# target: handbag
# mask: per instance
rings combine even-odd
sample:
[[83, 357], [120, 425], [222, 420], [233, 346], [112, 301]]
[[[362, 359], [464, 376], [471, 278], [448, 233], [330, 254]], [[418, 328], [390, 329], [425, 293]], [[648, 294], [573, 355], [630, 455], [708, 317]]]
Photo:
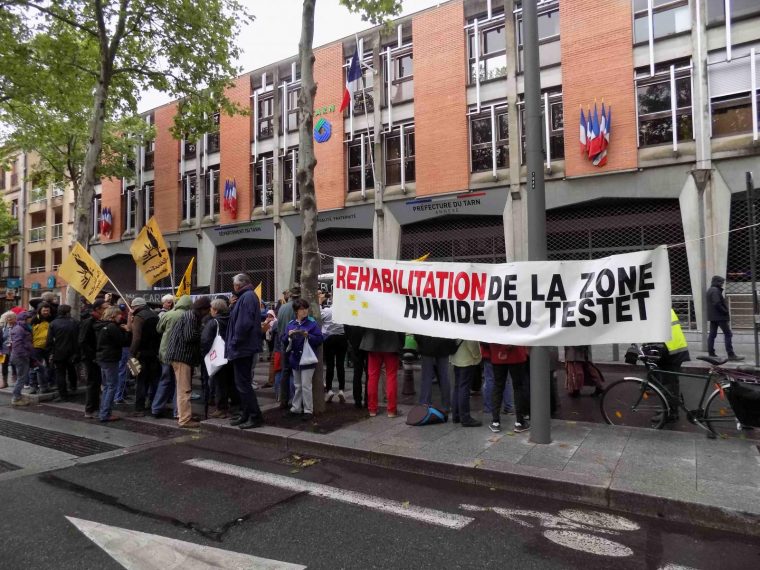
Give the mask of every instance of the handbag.
[[304, 341], [304, 345], [299, 363], [301, 367], [317, 364], [318, 360], [316, 355], [310, 345], [307, 337]]
[[219, 327], [217, 322], [217, 330], [215, 338], [209, 351], [204, 358], [204, 361], [209, 377], [213, 377], [216, 372], [217, 372], [229, 362], [225, 357], [225, 341], [219, 334]]

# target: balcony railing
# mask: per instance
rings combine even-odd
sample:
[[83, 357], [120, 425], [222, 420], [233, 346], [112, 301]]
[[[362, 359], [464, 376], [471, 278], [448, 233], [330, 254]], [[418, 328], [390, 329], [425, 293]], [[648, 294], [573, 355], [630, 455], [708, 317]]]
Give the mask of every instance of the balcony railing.
[[52, 239], [62, 239], [63, 235], [63, 223], [58, 223], [60, 224], [54, 224], [52, 227]]
[[43, 227], [31, 228], [29, 231], [29, 242], [32, 243], [44, 241], [46, 240], [46, 228], [44, 225]]
[[60, 264], [54, 264], [52, 267], [52, 271], [55, 272], [59, 270]]
[[31, 267], [30, 269], [30, 273], [44, 273], [46, 270], [45, 266], [38, 266], [36, 267]]
[[16, 266], [5, 266], [0, 268], [0, 279], [6, 279], [10, 277], [20, 277], [20, 267]]

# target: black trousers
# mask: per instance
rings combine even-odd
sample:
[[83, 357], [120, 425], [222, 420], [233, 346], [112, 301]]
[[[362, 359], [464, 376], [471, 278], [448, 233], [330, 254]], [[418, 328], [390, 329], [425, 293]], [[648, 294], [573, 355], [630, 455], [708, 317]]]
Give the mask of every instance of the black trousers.
[[69, 397], [68, 389], [71, 388], [71, 391], [76, 392], [77, 386], [77, 374], [75, 365], [68, 361], [54, 361], [55, 374], [59, 395], [60, 397], [67, 398]]
[[325, 384], [327, 390], [331, 390], [336, 367], [337, 367], [338, 387], [341, 391], [345, 389], [345, 361], [348, 344], [345, 335], [331, 335], [326, 340], [324, 344], [324, 355], [326, 366], [326, 373]]
[[218, 410], [228, 410], [231, 405], [240, 405], [240, 398], [235, 385], [233, 365], [229, 363], [224, 366], [213, 376], [213, 380], [215, 391], [216, 406]]
[[[141, 366], [141, 370], [136, 380], [135, 406], [135, 410], [139, 412], [150, 412], [152, 397], [156, 392], [161, 374], [161, 367], [157, 355], [141, 355], [139, 359]], [[146, 407], [146, 397], [151, 396], [147, 408]]]
[[493, 364], [494, 382], [494, 388], [492, 394], [492, 422], [500, 422], [500, 414], [501, 400], [505, 387], [508, 375], [511, 376], [514, 395], [515, 405], [516, 421], [522, 423], [526, 415], [529, 415], [530, 409], [530, 395], [529, 376], [527, 363], [521, 363], [517, 364]]
[[[671, 409], [671, 414], [678, 416], [680, 396], [680, 385], [679, 376], [675, 374], [657, 374], [660, 383], [671, 393], [665, 395], [668, 400], [668, 403]], [[680, 372], [681, 368], [681, 363], [675, 364], [664, 364], [660, 363], [659, 366], [660, 370], [670, 372]]]
[[353, 368], [353, 379], [352, 383], [354, 403], [356, 407], [367, 407], [367, 401], [366, 380], [362, 380], [367, 378], [367, 353], [364, 351], [349, 345], [349, 355]]
[[87, 388], [86, 395], [85, 412], [89, 414], [98, 412], [100, 405], [101, 381], [101, 371], [99, 366], [93, 361], [87, 361], [82, 364], [86, 367], [87, 381]]
[[253, 419], [257, 420], [262, 418], [262, 413], [259, 406], [257, 398], [252, 386], [252, 366], [254, 358], [258, 359], [258, 354], [239, 358], [231, 361], [234, 372], [235, 385], [240, 397], [241, 415], [244, 420]]
[[287, 407], [290, 397], [290, 379], [292, 374], [292, 370], [289, 361], [289, 352], [281, 351], [281, 375], [279, 397], [280, 407]]

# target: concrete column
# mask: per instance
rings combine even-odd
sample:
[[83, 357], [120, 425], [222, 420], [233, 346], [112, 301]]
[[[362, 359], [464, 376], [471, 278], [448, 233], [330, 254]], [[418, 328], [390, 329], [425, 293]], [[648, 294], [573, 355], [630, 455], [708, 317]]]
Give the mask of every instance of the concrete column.
[[198, 241], [196, 255], [197, 286], [209, 285], [211, 292], [218, 292], [215, 290], [216, 282], [216, 248], [210, 239], [204, 239], [202, 236]]
[[373, 226], [373, 240], [374, 258], [381, 259], [398, 260], [400, 255], [401, 226], [396, 218], [386, 206], [381, 209], [376, 211]]
[[702, 0], [690, 2], [691, 12], [691, 27], [693, 74], [693, 88], [692, 92], [693, 108], [693, 127], [696, 144], [696, 169], [711, 169], [711, 149], [710, 128], [711, 122], [708, 84], [707, 57], [706, 9]]
[[296, 237], [286, 224], [282, 223], [275, 226], [275, 238], [274, 242], [275, 264], [275, 285], [277, 293], [289, 288], [295, 279], [296, 257]]
[[[282, 182], [280, 174], [279, 162], [280, 146], [280, 124], [284, 130], [288, 127], [284, 122], [287, 118], [282, 116], [282, 102], [279, 69], [275, 68], [273, 75], [273, 84], [274, 88], [273, 99], [273, 104], [274, 108], [273, 119], [275, 127], [274, 131], [273, 144], [274, 148], [273, 155], [273, 170], [271, 178], [273, 189], [273, 202], [272, 206], [275, 219], [279, 221], [282, 195]], [[274, 259], [277, 260], [277, 255]]]

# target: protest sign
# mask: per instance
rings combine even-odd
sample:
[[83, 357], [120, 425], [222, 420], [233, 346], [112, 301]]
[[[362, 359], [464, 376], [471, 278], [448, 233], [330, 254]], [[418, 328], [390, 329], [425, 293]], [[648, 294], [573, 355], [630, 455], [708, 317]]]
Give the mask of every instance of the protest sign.
[[440, 337], [529, 346], [556, 346], [619, 343], [638, 341], [663, 342], [670, 339], [670, 272], [667, 249], [662, 247], [653, 250], [629, 253], [593, 260], [520, 262], [500, 264], [479, 264], [432, 262], [420, 263], [401, 261], [336, 258], [333, 294], [333, 318], [338, 323]]
[[148, 284], [152, 285], [161, 279], [171, 275], [171, 264], [169, 252], [159, 227], [153, 216], [143, 227], [130, 248], [130, 252], [138, 268]]

